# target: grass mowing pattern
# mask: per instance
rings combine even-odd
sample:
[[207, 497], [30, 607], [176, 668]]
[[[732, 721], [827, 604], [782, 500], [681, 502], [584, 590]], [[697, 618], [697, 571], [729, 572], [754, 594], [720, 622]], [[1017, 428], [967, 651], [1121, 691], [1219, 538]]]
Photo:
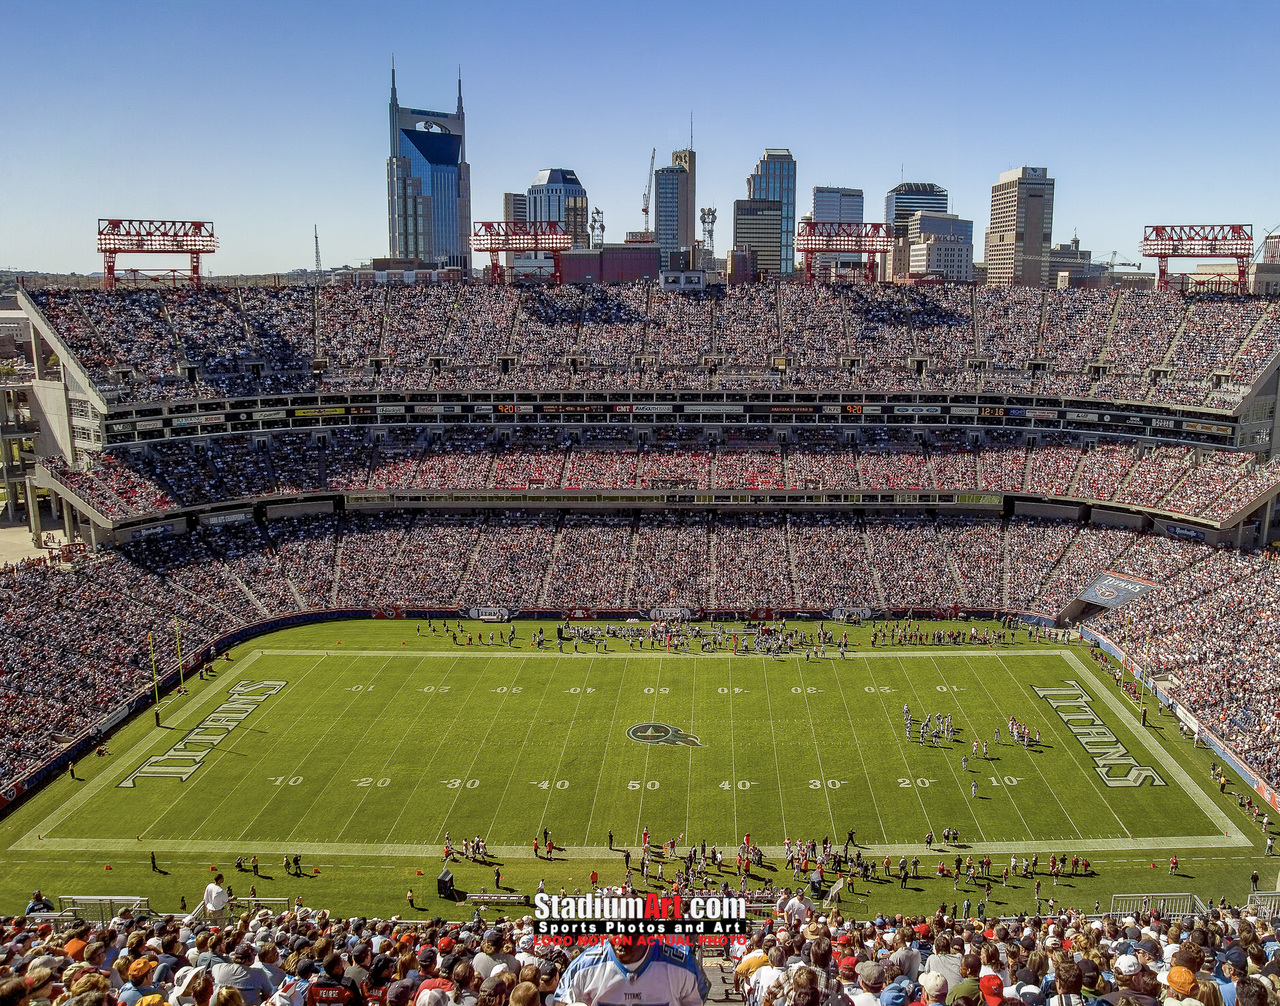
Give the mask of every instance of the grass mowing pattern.
[[[258, 855], [272, 880], [260, 881], [260, 895], [296, 895], [346, 911], [396, 911], [407, 885], [423, 893], [438, 866], [442, 837], [484, 836], [502, 862], [507, 885], [530, 891], [540, 877], [574, 888], [595, 867], [606, 883], [621, 881], [620, 857], [607, 852], [608, 836], [634, 852], [646, 826], [653, 840], [706, 841], [731, 851], [746, 831], [768, 850], [791, 838], [842, 838], [853, 827], [864, 852], [920, 855], [922, 875], [953, 854], [927, 854], [922, 836], [955, 826], [975, 854], [988, 850], [999, 871], [1011, 851], [1083, 853], [1098, 862], [1127, 863], [1076, 896], [1083, 902], [1119, 889], [1200, 890], [1187, 878], [1139, 869], [1175, 850], [1217, 878], [1258, 850], [1242, 844], [1230, 804], [1171, 767], [1178, 750], [1167, 716], [1149, 734], [1164, 734], [1164, 763], [1144, 743], [1133, 707], [1107, 677], [1083, 671], [1047, 645], [1027, 642], [995, 647], [856, 648], [848, 660], [636, 652], [613, 640], [609, 654], [532, 652], [524, 624], [515, 648], [417, 637], [413, 623], [369, 621], [303, 627], [264, 637], [236, 650], [237, 661], [164, 711], [165, 730], [140, 717], [113, 739], [111, 759], [86, 758], [76, 770], [90, 781], [57, 780], [2, 823], [0, 859], [9, 869], [0, 897], [25, 897], [32, 885], [91, 894], [118, 890], [195, 898], [218, 863], [242, 893], [251, 881], [228, 870], [235, 855]], [[1167, 786], [1114, 789], [1102, 784], [1085, 749], [1031, 687], [1059, 685], [1078, 680], [1093, 697], [1092, 708], [1140, 764], [1155, 765]], [[117, 784], [149, 756], [165, 752], [223, 701], [236, 681], [276, 680], [289, 682], [226, 735], [187, 781], [141, 777], [132, 789]], [[956, 744], [922, 747], [902, 731], [902, 703], [915, 715], [952, 712]], [[701, 746], [637, 743], [626, 730], [647, 722], [666, 723], [696, 737]], [[935, 881], [923, 878], [906, 891], [885, 889], [885, 908], [936, 908]], [[1007, 742], [1010, 714], [1041, 729], [1043, 743], [1028, 750]], [[284, 882], [279, 857], [295, 850], [324, 876]], [[557, 845], [556, 862], [534, 861], [530, 842], [547, 827]], [[464, 863], [456, 868], [464, 889], [492, 883], [492, 869]], [[158, 877], [144, 865], [153, 848], [175, 875]], [[990, 745], [990, 760], [971, 756], [974, 737]], [[1186, 851], [1188, 835], [1205, 856]]]

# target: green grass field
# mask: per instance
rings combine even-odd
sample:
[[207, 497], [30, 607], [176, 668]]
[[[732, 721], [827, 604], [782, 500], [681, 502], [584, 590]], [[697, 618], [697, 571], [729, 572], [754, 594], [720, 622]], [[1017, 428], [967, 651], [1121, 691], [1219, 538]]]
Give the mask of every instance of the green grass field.
[[[1001, 866], [1011, 854], [1077, 853], [1097, 863], [1098, 877], [1073, 880], [1060, 899], [1083, 906], [1125, 891], [1166, 890], [1242, 899], [1264, 839], [1226, 799], [1202, 787], [1209, 757], [1180, 740], [1170, 716], [1140, 727], [1135, 706], [1105, 674], [1095, 674], [1086, 650], [1022, 642], [992, 648], [860, 647], [845, 661], [636, 651], [614, 640], [608, 652], [531, 651], [523, 624], [515, 646], [455, 646], [445, 637], [416, 637], [414, 622], [336, 622], [275, 633], [242, 646], [214, 677], [164, 704], [162, 729], [146, 714], [112, 738], [110, 757], [85, 759], [77, 769], [84, 781], [60, 778], [0, 823], [0, 912], [19, 910], [33, 886], [61, 894], [146, 893], [161, 910], [196, 901], [213, 865], [244, 895], [254, 879], [233, 873], [235, 856], [260, 856], [259, 896], [296, 897], [345, 912], [397, 912], [410, 885], [429, 908], [444, 837], [484, 836], [510, 888], [580, 886], [594, 868], [606, 883], [622, 880], [620, 848], [636, 850], [646, 827], [654, 843], [677, 837], [733, 850], [747, 831], [776, 858], [756, 881], [780, 877], [783, 838], [843, 838], [852, 827], [865, 854], [921, 856], [923, 875], [943, 856], [923, 849], [925, 832], [959, 828], [964, 854], [989, 854]], [[1070, 681], [1083, 687], [1112, 759], [1101, 767], [1048, 701], [1066, 697]], [[951, 884], [928, 877], [901, 891], [895, 882], [870, 898], [881, 907], [920, 911], [955, 898]], [[956, 742], [922, 746], [903, 730], [903, 703], [916, 719], [933, 712], [953, 714]], [[462, 890], [492, 889], [493, 868], [466, 863], [454, 867]], [[1042, 731], [1040, 745], [1010, 744], [1006, 725], [1010, 714]], [[1148, 767], [1161, 784], [1110, 786], [1133, 765]], [[1031, 908], [1030, 889], [1024, 881], [997, 899], [1010, 910]], [[547, 828], [557, 848], [552, 861], [534, 859], [530, 843]], [[286, 879], [280, 864], [284, 854], [301, 853], [308, 877]], [[647, 743], [665, 732], [659, 724], [697, 739], [696, 743]], [[1173, 852], [1184, 861], [1183, 877], [1168, 877], [1165, 864]], [[989, 756], [971, 752], [974, 739], [989, 743]], [[167, 873], [150, 872], [151, 851]]]

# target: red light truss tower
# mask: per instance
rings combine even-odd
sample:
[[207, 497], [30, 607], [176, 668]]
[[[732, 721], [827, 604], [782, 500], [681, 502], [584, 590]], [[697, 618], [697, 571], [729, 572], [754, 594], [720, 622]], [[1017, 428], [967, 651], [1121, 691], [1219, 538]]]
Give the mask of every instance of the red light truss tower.
[[501, 282], [502, 272], [499, 261], [499, 254], [505, 252], [521, 253], [536, 252], [551, 252], [553, 257], [552, 282], [558, 286], [562, 280], [561, 253], [572, 248], [573, 239], [557, 221], [496, 221], [475, 223], [471, 242], [474, 253], [489, 252], [491, 257], [491, 283]]
[[804, 254], [805, 283], [813, 282], [812, 260], [815, 253], [867, 254], [864, 276], [865, 282], [870, 283], [875, 280], [875, 262], [871, 256], [892, 254], [894, 237], [891, 225], [884, 223], [839, 223], [803, 221], [798, 226], [795, 248]]
[[[211, 221], [142, 220], [134, 219], [98, 219], [98, 251], [104, 255], [104, 289], [112, 289], [116, 284], [115, 260], [118, 253], [173, 254], [186, 254], [190, 256], [190, 270], [186, 277], [192, 286], [200, 287], [200, 255], [216, 251], [218, 244]], [[136, 269], [134, 275], [141, 275]]]
[[1254, 253], [1252, 227], [1248, 224], [1220, 225], [1150, 225], [1145, 227], [1141, 250], [1143, 257], [1155, 257], [1158, 261], [1158, 288], [1168, 289], [1168, 258], [1175, 257], [1216, 258], [1235, 258], [1238, 271], [1237, 288], [1239, 293], [1247, 293], [1247, 274], [1249, 261]]

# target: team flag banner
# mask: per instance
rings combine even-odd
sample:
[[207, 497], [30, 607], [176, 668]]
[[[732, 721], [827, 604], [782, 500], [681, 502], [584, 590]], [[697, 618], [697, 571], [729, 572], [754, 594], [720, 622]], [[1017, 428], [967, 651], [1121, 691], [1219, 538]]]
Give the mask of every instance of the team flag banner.
[[1079, 594], [1079, 599], [1111, 609], [1117, 608], [1129, 601], [1133, 600], [1156, 588], [1158, 584], [1127, 574], [1122, 574], [1111, 571], [1104, 571], [1097, 576], [1092, 584]]

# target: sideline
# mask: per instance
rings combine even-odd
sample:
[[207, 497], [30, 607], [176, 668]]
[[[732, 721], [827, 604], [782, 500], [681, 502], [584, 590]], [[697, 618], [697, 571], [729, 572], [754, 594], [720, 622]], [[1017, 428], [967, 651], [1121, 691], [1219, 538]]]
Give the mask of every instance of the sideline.
[[[147, 752], [162, 739], [174, 740], [171, 728], [154, 727], [140, 740], [122, 754], [115, 756], [116, 762], [110, 769], [99, 774], [9, 847], [12, 850], [24, 851], [59, 848], [54, 842], [59, 841], [83, 843], [87, 840], [65, 840], [37, 839], [37, 835], [46, 835], [101, 791], [129, 774]], [[224, 681], [234, 681], [264, 653], [260, 650], [256, 650], [232, 664], [230, 676], [223, 672], [197, 700], [185, 706], [171, 725], [176, 726], [192, 718], [193, 714], [226, 700], [227, 689], [217, 688]], [[91, 845], [77, 844], [63, 848], [95, 848]]]
[[[1173, 851], [1254, 846], [1253, 841], [1238, 828], [1160, 744], [1138, 725], [1136, 717], [1072, 651], [1065, 649], [1017, 649], [1021, 655], [1059, 655], [1089, 683], [1099, 686], [1090, 690], [1125, 721], [1157, 761], [1210, 819], [1223, 826], [1224, 835], [1097, 839], [1070, 842], [1072, 850], [1080, 853]], [[119, 768], [102, 773], [9, 847], [10, 851], [81, 852], [135, 852], [144, 846], [157, 852], [226, 855], [234, 847], [225, 841], [157, 840], [141, 844], [135, 839], [35, 838], [50, 831], [104, 789], [125, 775], [157, 740], [172, 736], [167, 729], [153, 729], [119, 758]], [[390, 843], [262, 842], [244, 844], [259, 854], [284, 854], [400, 857], [431, 861], [440, 855], [436, 844], [426, 840], [421, 844]], [[1004, 855], [1061, 847], [1063, 840], [1048, 839], [965, 844], [965, 854]], [[971, 658], [1007, 656], [1007, 651], [968, 652], [965, 648], [920, 647], [916, 650], [859, 652], [856, 657], [933, 658], [955, 652]], [[217, 684], [238, 679], [262, 654], [316, 656], [318, 649], [257, 649], [235, 663]], [[196, 719], [204, 708], [224, 699], [226, 690], [214, 687], [182, 710], [174, 725]], [[573, 846], [556, 850], [575, 859], [609, 859], [620, 856], [620, 848]], [[490, 846], [491, 859], [534, 859], [530, 846]], [[918, 854], [924, 846], [918, 842], [869, 846], [879, 855]], [[334, 656], [410, 656], [403, 650], [350, 650], [322, 651]], [[635, 650], [604, 654], [580, 653], [583, 657], [632, 659], [639, 655]], [[539, 651], [499, 651], [485, 656], [526, 659]], [[763, 853], [773, 860], [785, 857], [783, 846], [762, 846]], [[447, 655], [446, 651], [415, 652], [414, 656]], [[733, 654], [687, 654], [692, 657], [705, 656], [712, 659]], [[543, 655], [555, 657], [571, 656], [544, 650]], [[653, 651], [651, 657], [669, 657], [665, 651]], [[936, 844], [931, 852], [941, 854], [945, 846]], [[750, 654], [749, 659], [768, 659], [762, 655]], [[839, 658], [828, 660], [839, 667]]]
[[1068, 664], [1087, 677], [1090, 682], [1098, 686], [1092, 690], [1130, 729], [1151, 754], [1205, 814], [1224, 831], [1220, 846], [1253, 846], [1253, 842], [1188, 774], [1166, 749], [1153, 738], [1149, 730], [1143, 727], [1128, 705], [1121, 702], [1111, 689], [1073, 653], [1064, 652], [1063, 657]]

